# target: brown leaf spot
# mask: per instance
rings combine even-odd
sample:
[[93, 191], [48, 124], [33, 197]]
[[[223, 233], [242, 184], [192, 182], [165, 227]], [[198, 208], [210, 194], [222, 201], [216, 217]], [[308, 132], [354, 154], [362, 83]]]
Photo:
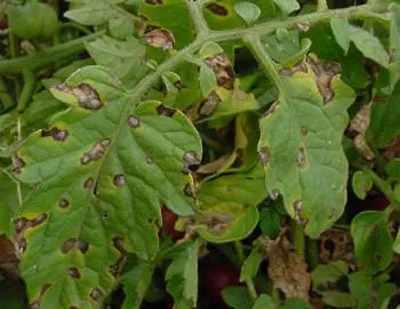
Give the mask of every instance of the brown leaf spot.
[[109, 270], [112, 275], [116, 278], [122, 269], [122, 266], [125, 260], [125, 258], [123, 254], [117, 261], [115, 264], [109, 266]]
[[101, 291], [97, 288], [95, 288], [91, 291], [90, 296], [93, 300], [98, 301], [101, 297]]
[[149, 156], [147, 156], [146, 159], [146, 163], [148, 164], [152, 164], [153, 163], [153, 159]]
[[153, 47], [165, 50], [170, 50], [174, 48], [175, 44], [175, 39], [172, 33], [172, 32], [169, 31], [165, 29], [159, 29], [157, 28], [146, 33], [145, 35], [145, 39], [148, 44]]
[[220, 214], [217, 213], [213, 214], [207, 214], [202, 217], [199, 221], [200, 224], [203, 224], [207, 226], [208, 231], [216, 236], [221, 236], [229, 225], [234, 219], [234, 217], [230, 214], [222, 213]]
[[208, 116], [212, 115], [219, 104], [222, 101], [218, 94], [214, 91], [212, 91], [207, 99], [205, 100], [199, 105], [198, 110], [198, 114], [201, 116]]
[[286, 237], [287, 236], [280, 236], [277, 242], [269, 240], [266, 241], [266, 251], [269, 263], [268, 270], [268, 276], [273, 281], [274, 285], [282, 291], [287, 298], [293, 297], [297, 297], [307, 301], [309, 297], [309, 291], [311, 284], [311, 277], [307, 270], [307, 265], [302, 257], [298, 256], [294, 251], [292, 246]]
[[300, 168], [305, 168], [307, 160], [306, 152], [305, 151], [304, 147], [300, 147], [298, 150], [297, 157], [297, 166]]
[[366, 140], [365, 136], [363, 134], [359, 134], [354, 138], [353, 142], [354, 146], [357, 150], [366, 160], [371, 161], [375, 159], [375, 154], [371, 149]]
[[213, 70], [217, 80], [217, 84], [231, 91], [234, 87], [235, 75], [231, 62], [225, 53], [221, 53], [214, 56], [206, 58], [204, 62]]
[[69, 205], [69, 201], [66, 199], [60, 199], [58, 204], [60, 208], [67, 208]]
[[186, 174], [191, 173], [189, 172], [195, 171], [198, 167], [201, 161], [198, 159], [196, 153], [193, 151], [186, 151], [183, 156], [183, 172]]
[[22, 169], [25, 165], [25, 162], [16, 154], [18, 153], [14, 153], [12, 157], [12, 167], [13, 165], [12, 171], [15, 173], [20, 173]]
[[117, 175], [115, 175], [113, 179], [113, 184], [118, 188], [120, 188], [124, 186], [125, 184], [125, 176], [121, 174]]
[[306, 127], [302, 127], [301, 130], [301, 135], [303, 136], [307, 136], [308, 134], [308, 129]]
[[63, 254], [67, 254], [69, 252], [75, 247], [77, 240], [78, 239], [73, 238], [69, 238], [71, 239], [68, 239], [62, 244], [60, 249]]
[[81, 159], [81, 165], [85, 165], [92, 161], [96, 161], [102, 158], [104, 155], [108, 146], [110, 145], [111, 141], [110, 139], [106, 138], [104, 138], [95, 144], [88, 152], [84, 153], [83, 157]]
[[51, 284], [44, 284], [41, 289], [40, 295], [43, 296], [49, 288], [50, 288]]
[[176, 109], [172, 108], [162, 104], [160, 104], [156, 109], [158, 114], [164, 116], [169, 117], [173, 117], [176, 111]]
[[130, 117], [129, 115], [128, 121], [129, 125], [134, 128], [138, 128], [140, 125], [140, 120], [136, 117], [131, 115]]
[[39, 301], [34, 301], [36, 302], [33, 302], [30, 306], [31, 309], [39, 309], [40, 307]]
[[30, 221], [25, 218], [21, 217], [23, 218], [19, 218], [14, 222], [15, 228], [16, 233], [19, 234], [29, 227], [30, 227]]
[[371, 110], [372, 104], [370, 103], [365, 105], [357, 112], [357, 113], [353, 118], [350, 123], [350, 127], [349, 128], [351, 131], [365, 135], [370, 125], [371, 117]]
[[382, 155], [389, 160], [400, 157], [400, 137], [398, 137], [396, 138], [382, 149]]
[[73, 95], [77, 100], [79, 105], [83, 108], [89, 110], [98, 110], [102, 108], [103, 104], [100, 99], [99, 95], [95, 89], [87, 83], [82, 83], [74, 87], [70, 87], [65, 84], [61, 84], [53, 86], [58, 90], [69, 93]]
[[88, 251], [89, 247], [89, 243], [86, 241], [79, 239], [77, 241], [77, 247], [81, 253], [85, 254]]
[[183, 189], [185, 195], [188, 197], [194, 197], [194, 193], [193, 192], [192, 187], [188, 182], [186, 185], [185, 183], [184, 191]]
[[258, 154], [259, 160], [260, 161], [262, 165], [267, 165], [269, 163], [270, 157], [269, 151], [267, 147], [262, 147], [259, 152]]
[[42, 130], [41, 132], [41, 136], [44, 137], [52, 137], [54, 140], [59, 141], [65, 141], [69, 135], [68, 131], [66, 130], [60, 129], [56, 127], [54, 127], [48, 130]]
[[86, 189], [92, 189], [94, 186], [94, 179], [91, 177], [90, 177], [86, 179], [83, 186]]
[[21, 254], [25, 252], [27, 248], [27, 243], [26, 238], [22, 238], [19, 243], [18, 246], [19, 253], [21, 253]]
[[334, 93], [330, 85], [332, 78], [336, 75], [340, 73], [340, 68], [339, 64], [333, 62], [323, 61], [316, 61], [311, 58], [307, 58], [307, 62], [313, 71], [315, 75], [315, 79], [319, 90], [323, 98], [325, 103], [327, 103], [333, 99]]
[[70, 267], [68, 270], [68, 275], [73, 278], [77, 279], [81, 278], [80, 272], [79, 271], [77, 267]]
[[207, 5], [206, 4], [206, 9], [210, 10], [213, 13], [220, 16], [227, 16], [229, 12], [228, 13], [228, 9], [223, 6], [216, 3], [211, 3]]

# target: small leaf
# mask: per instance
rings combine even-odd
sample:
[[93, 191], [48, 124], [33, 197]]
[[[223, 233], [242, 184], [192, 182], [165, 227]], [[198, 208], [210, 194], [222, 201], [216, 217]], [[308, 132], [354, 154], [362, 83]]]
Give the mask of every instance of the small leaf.
[[400, 159], [396, 158], [395, 158], [385, 165], [385, 170], [388, 175], [393, 178], [400, 179]]
[[357, 303], [353, 296], [348, 293], [335, 291], [329, 291], [321, 293], [322, 296], [322, 300], [324, 304], [338, 308], [352, 308], [356, 307]]
[[277, 307], [276, 305], [270, 296], [266, 294], [262, 294], [256, 301], [253, 306], [252, 309], [276, 309]]
[[370, 176], [365, 173], [361, 171], [358, 171], [354, 173], [352, 180], [352, 187], [354, 192], [358, 198], [364, 200], [366, 196], [368, 191], [371, 190], [372, 186], [373, 186], [373, 182]]
[[134, 29], [133, 26], [132, 19], [125, 15], [120, 14], [118, 15], [113, 17], [108, 20], [108, 25], [111, 36], [118, 39], [124, 39], [131, 35], [132, 35]]
[[191, 241], [182, 243], [173, 248], [168, 252], [166, 253], [165, 258], [172, 258], [172, 261], [165, 274], [165, 278], [167, 282], [167, 291], [173, 296], [175, 304], [173, 308], [196, 308], [198, 291], [198, 254], [200, 245], [200, 241]]
[[248, 25], [250, 25], [256, 22], [260, 16], [261, 15], [261, 11], [259, 7], [255, 4], [250, 2], [244, 1], [243, 2], [239, 2], [235, 3], [234, 7], [239, 16], [240, 16], [245, 20]]
[[330, 25], [333, 33], [337, 42], [342, 48], [347, 55], [350, 45], [351, 42], [350, 37], [350, 25], [347, 19], [348, 18], [334, 18], [330, 20]]
[[211, 92], [213, 88], [217, 86], [217, 82], [216, 77], [213, 71], [210, 67], [205, 64], [200, 65], [199, 80], [200, 87], [203, 97], [208, 97], [208, 96]]
[[342, 261], [336, 261], [325, 265], [323, 264], [319, 265], [315, 268], [311, 274], [312, 281], [314, 289], [318, 290], [320, 286], [328, 285], [326, 284], [330, 283], [334, 283], [344, 276], [347, 276], [348, 272], [348, 266]]
[[225, 303], [231, 307], [231, 308], [238, 309], [251, 309], [253, 304], [249, 296], [247, 289], [243, 287], [227, 287], [222, 290], [221, 295]]
[[139, 309], [146, 292], [151, 282], [152, 277], [154, 269], [154, 266], [148, 261], [136, 259], [125, 267], [125, 272], [120, 280], [123, 287], [125, 298], [122, 309]]
[[276, 4], [281, 10], [283, 12], [286, 14], [289, 14], [300, 9], [300, 5], [297, 0], [274, 0], [274, 1]]
[[311, 306], [303, 300], [298, 298], [289, 298], [286, 302], [282, 309], [311, 309]]
[[257, 246], [255, 247], [254, 247], [250, 254], [243, 263], [241, 268], [240, 281], [241, 282], [246, 282], [246, 281], [251, 279], [256, 276], [261, 262], [262, 262], [263, 258], [263, 254], [260, 252], [260, 248]]
[[370, 272], [375, 273], [386, 268], [391, 262], [393, 253], [392, 250], [393, 240], [387, 225], [387, 213], [379, 211], [366, 211], [357, 215], [353, 220], [351, 226], [351, 233], [355, 246], [355, 254], [359, 263], [366, 267]]
[[363, 53], [365, 57], [371, 59], [382, 66], [382, 67], [387, 68], [389, 64], [389, 56], [379, 39], [366, 30], [354, 26], [350, 26], [350, 30], [351, 40], [359, 50]]

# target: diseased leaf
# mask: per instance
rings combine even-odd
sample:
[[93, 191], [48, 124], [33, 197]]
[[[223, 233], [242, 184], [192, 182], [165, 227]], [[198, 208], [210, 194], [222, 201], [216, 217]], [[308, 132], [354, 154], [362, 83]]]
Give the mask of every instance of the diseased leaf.
[[257, 247], [254, 247], [250, 254], [243, 263], [241, 268], [240, 281], [241, 282], [246, 282], [246, 281], [251, 279], [257, 275], [259, 268], [260, 265], [263, 259], [263, 256], [258, 245]]
[[262, 294], [256, 301], [253, 306], [252, 309], [277, 309], [276, 304], [275, 304], [270, 296], [266, 294]]
[[345, 262], [340, 261], [336, 261], [325, 265], [323, 264], [319, 265], [315, 268], [311, 274], [312, 281], [313, 285], [313, 289], [317, 291], [321, 291], [321, 287], [327, 286], [330, 283], [334, 283], [338, 281], [342, 276], [347, 276], [348, 272], [348, 267]]
[[[312, 71], [311, 67], [321, 68], [322, 63], [311, 63], [306, 67], [307, 73], [297, 72], [290, 77], [283, 77], [281, 83], [278, 103], [273, 105], [268, 113], [260, 121], [261, 136], [258, 147], [259, 157], [265, 171], [267, 190], [271, 196], [282, 195], [285, 207], [288, 213], [301, 224], [305, 226], [305, 232], [312, 237], [318, 237], [320, 233], [330, 227], [342, 213], [346, 202], [346, 187], [348, 175], [348, 164], [341, 145], [343, 132], [348, 122], [348, 118], [346, 110], [352, 103], [355, 97], [354, 91], [346, 85], [336, 76], [334, 66], [325, 73], [324, 80], [330, 80], [330, 86], [326, 87]], [[324, 104], [324, 100], [330, 103]]]
[[333, 33], [337, 42], [341, 47], [344, 51], [346, 53], [348, 52], [350, 45], [351, 42], [350, 37], [350, 25], [347, 19], [345, 18], [334, 18], [330, 20], [330, 25]]
[[128, 268], [123, 275], [120, 281], [123, 286], [124, 293], [126, 297], [123, 304], [123, 309], [139, 309], [146, 292], [151, 282], [152, 277], [154, 269], [154, 266], [148, 261], [137, 259], [124, 268]]
[[260, 16], [261, 15], [261, 11], [259, 7], [255, 4], [251, 2], [243, 1], [239, 2], [237, 2], [234, 7], [235, 10], [238, 14], [240, 16], [245, 20], [248, 25], [250, 25], [256, 22]]
[[173, 248], [167, 253], [165, 257], [168, 258], [172, 257], [172, 261], [167, 270], [164, 278], [167, 280], [167, 290], [174, 298], [175, 306], [174, 304], [174, 309], [195, 308], [197, 303], [198, 287], [198, 253], [200, 244], [199, 241], [194, 241], [190, 242], [187, 242], [180, 244]]
[[236, 309], [252, 309], [252, 305], [253, 305], [252, 301], [249, 296], [247, 289], [243, 287], [228, 287], [226, 288], [225, 288], [221, 291], [221, 295], [225, 303], [230, 307]]
[[118, 39], [125, 39], [133, 33], [134, 27], [132, 20], [130, 17], [125, 15], [120, 14], [114, 17], [113, 17], [108, 20], [108, 25], [111, 36]]
[[90, 1], [86, 3], [82, 6], [78, 8], [70, 10], [64, 13], [65, 17], [84, 25], [100, 25], [106, 23], [112, 16], [117, 14], [114, 8], [112, 2], [104, 0], [94, 1]]
[[389, 64], [389, 56], [379, 39], [369, 32], [363, 29], [354, 26], [350, 26], [350, 30], [351, 40], [355, 45], [363, 54], [366, 57], [374, 61], [382, 66], [382, 67], [387, 68]]
[[276, 4], [281, 10], [283, 12], [287, 14], [289, 14], [300, 9], [300, 6], [297, 0], [274, 0], [274, 1]]
[[388, 218], [387, 213], [379, 211], [366, 211], [357, 215], [353, 220], [351, 226], [351, 233], [355, 246], [355, 252], [358, 262], [365, 267], [370, 273], [375, 273], [386, 268], [391, 262], [393, 253], [392, 248], [393, 240], [388, 228], [387, 223]]
[[[14, 157], [14, 172], [22, 182], [35, 184], [35, 190], [24, 200], [17, 223], [19, 236], [26, 238], [26, 247], [20, 267], [27, 286], [29, 299], [33, 302], [39, 302], [41, 308], [81, 306], [94, 306], [107, 296], [114, 284], [121, 265], [124, 252], [133, 252], [143, 259], [150, 259], [158, 249], [157, 227], [156, 222], [160, 217], [160, 204], [164, 201], [175, 213], [184, 216], [194, 213], [183, 189], [192, 183], [189, 167], [198, 164], [202, 151], [199, 137], [195, 129], [181, 112], [164, 106], [157, 102], [138, 102], [136, 97], [126, 93], [120, 82], [101, 67], [93, 66], [81, 69], [71, 76], [65, 83], [52, 89], [53, 95], [70, 106], [68, 110], [54, 119], [49, 128], [34, 133]], [[39, 295], [43, 285], [51, 285], [43, 295]]]
[[354, 192], [358, 198], [364, 200], [369, 190], [371, 190], [372, 186], [373, 186], [373, 182], [369, 175], [361, 171], [357, 171], [353, 176], [352, 181], [352, 187]]
[[212, 69], [206, 65], [204, 64], [200, 66], [199, 77], [199, 81], [200, 87], [203, 97], [208, 97], [212, 90], [217, 84], [217, 81], [214, 73]]

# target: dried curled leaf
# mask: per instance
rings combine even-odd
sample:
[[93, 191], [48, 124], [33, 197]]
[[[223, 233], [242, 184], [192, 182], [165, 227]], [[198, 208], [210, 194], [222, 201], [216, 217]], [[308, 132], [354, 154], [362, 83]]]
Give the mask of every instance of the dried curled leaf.
[[311, 285], [311, 277], [307, 270], [307, 265], [302, 257], [299, 256], [294, 252], [293, 247], [287, 238], [283, 235], [275, 240], [265, 239], [260, 240], [264, 248], [269, 262], [268, 273], [269, 278], [273, 281], [274, 285], [282, 291], [287, 298], [296, 297], [308, 301], [309, 297], [309, 292]]
[[320, 238], [320, 257], [322, 262], [327, 263], [340, 260], [345, 262], [349, 265], [355, 265], [355, 258], [353, 253], [354, 249], [350, 234], [348, 231], [339, 229], [332, 228], [322, 234]]

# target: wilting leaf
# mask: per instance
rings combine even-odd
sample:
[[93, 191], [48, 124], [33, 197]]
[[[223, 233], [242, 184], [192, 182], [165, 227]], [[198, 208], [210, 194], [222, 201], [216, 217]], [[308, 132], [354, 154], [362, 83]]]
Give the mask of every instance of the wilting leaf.
[[369, 175], [361, 171], [357, 171], [353, 176], [352, 181], [352, 186], [353, 190], [357, 197], [361, 199], [365, 199], [366, 195], [373, 185], [373, 182]]
[[221, 295], [225, 303], [230, 307], [236, 309], [251, 309], [253, 304], [249, 296], [247, 289], [243, 287], [226, 287], [228, 288], [224, 288], [221, 292]]
[[[328, 89], [316, 77], [317, 85], [312, 70], [308, 67], [308, 73], [299, 72], [282, 79], [278, 104], [274, 104], [266, 115], [260, 120], [261, 137], [258, 147], [260, 160], [264, 167], [266, 178], [266, 186], [270, 196], [282, 195], [287, 212], [301, 224], [306, 225], [305, 232], [312, 237], [316, 237], [333, 224], [342, 213], [346, 202], [346, 187], [348, 175], [348, 164], [341, 145], [343, 133], [348, 121], [346, 109], [351, 105], [355, 96], [353, 90], [340, 81], [337, 77], [332, 77], [335, 71], [331, 72], [331, 81]], [[324, 99], [331, 102], [324, 105]]]
[[388, 228], [387, 219], [388, 221], [387, 213], [379, 211], [366, 211], [357, 215], [353, 220], [351, 226], [351, 233], [355, 246], [355, 252], [358, 262], [365, 267], [370, 272], [374, 273], [384, 269], [390, 264], [393, 255], [392, 248], [393, 240]]
[[304, 258], [297, 255], [294, 251], [292, 246], [286, 237], [287, 236], [283, 236], [274, 241], [267, 239], [262, 241], [262, 243], [265, 248], [269, 263], [268, 266], [268, 276], [272, 281], [275, 287], [279, 288], [284, 293], [287, 298], [294, 297], [308, 301], [309, 295], [309, 291], [311, 284], [311, 279], [310, 275], [307, 271], [307, 265], [304, 260]]
[[172, 261], [167, 270], [164, 278], [167, 280], [167, 290], [174, 298], [175, 303], [174, 308], [178, 309], [191, 308], [195, 308], [197, 303], [198, 287], [198, 254], [200, 243], [197, 241], [183, 243], [171, 249], [171, 251], [166, 254], [166, 258], [172, 257]]
[[[126, 94], [119, 81], [98, 66], [80, 69], [68, 79], [65, 84], [53, 88], [54, 95], [69, 105], [69, 109], [54, 119], [49, 127], [33, 134], [14, 158], [14, 171], [21, 181], [35, 185], [34, 191], [24, 200], [17, 224], [19, 232], [26, 240], [26, 249], [21, 264], [21, 273], [27, 285], [30, 300], [40, 302], [41, 308], [80, 306], [85, 303], [95, 305], [107, 296], [112, 287], [126, 251], [133, 252], [143, 259], [149, 259], [157, 252], [158, 242], [156, 221], [160, 218], [160, 205], [163, 201], [175, 212], [184, 216], [194, 213], [183, 189], [191, 184], [190, 167], [198, 163], [201, 156], [200, 139], [195, 129], [181, 112], [166, 107], [156, 102], [145, 102], [136, 107], [139, 102], [135, 96]], [[39, 295], [43, 285], [51, 285], [43, 295]], [[99, 297], [90, 297], [92, 292]]]
[[143, 260], [136, 259], [127, 265], [126, 269], [120, 281], [122, 283], [125, 296], [126, 297], [123, 304], [123, 309], [139, 309], [146, 292], [151, 282], [152, 277], [154, 269], [154, 264], [153, 266], [151, 262]]
[[347, 19], [345, 18], [335, 18], [331, 19], [330, 24], [332, 31], [338, 44], [341, 46], [345, 53], [347, 53], [349, 49], [351, 41], [350, 38], [350, 26]]

